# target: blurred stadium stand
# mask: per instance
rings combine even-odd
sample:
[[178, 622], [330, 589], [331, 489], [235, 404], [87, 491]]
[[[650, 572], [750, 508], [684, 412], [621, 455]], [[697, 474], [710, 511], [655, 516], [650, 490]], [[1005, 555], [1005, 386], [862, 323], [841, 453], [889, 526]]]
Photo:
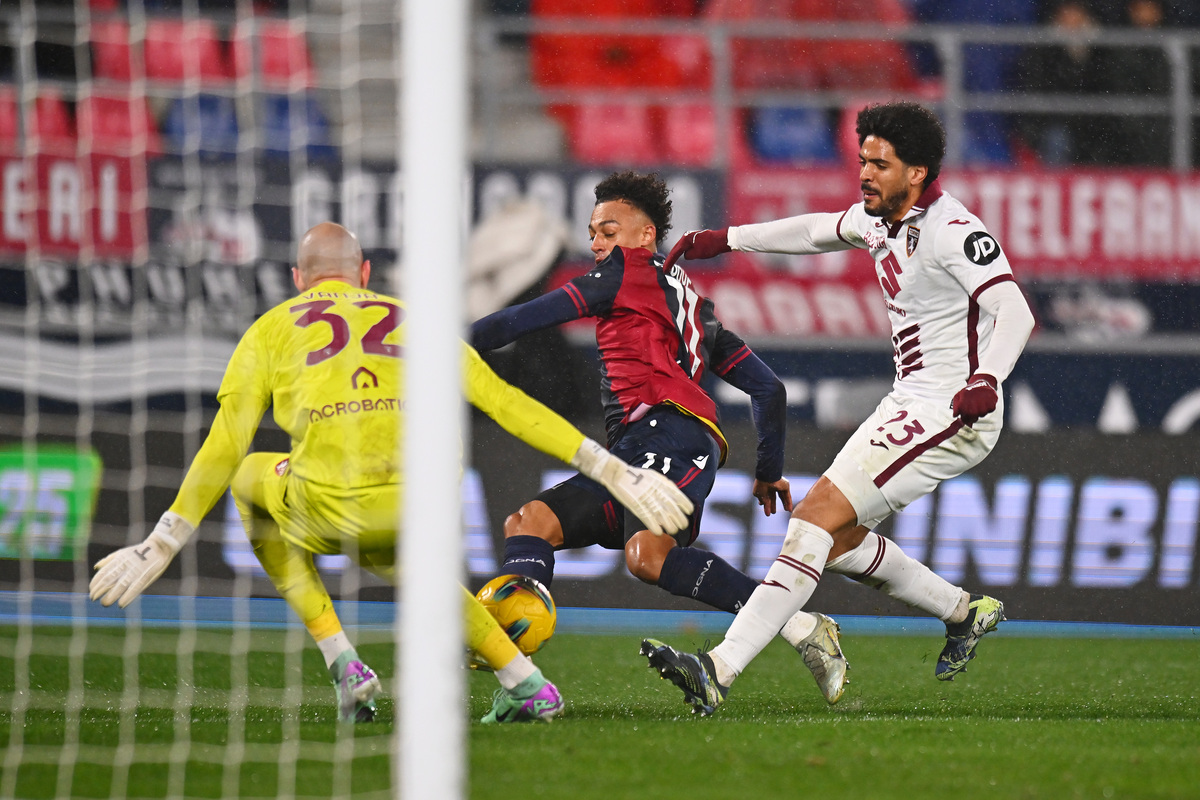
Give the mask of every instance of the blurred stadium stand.
[[[1186, 192], [1197, 161], [1195, 96], [1200, 87], [1200, 34], [1186, 4], [1166, 3], [1161, 25], [1125, 26], [1125, 2], [1094, 6], [1100, 23], [1081, 40], [1048, 25], [1054, 7], [1029, 0], [976, 4], [961, 0], [619, 0], [598, 7], [593, 0], [477, 0], [472, 28], [472, 159], [477, 169], [503, 165], [522, 175], [504, 186], [551, 175], [536, 188], [574, 203], [575, 181], [600, 169], [626, 165], [675, 171], [703, 185], [692, 204], [681, 203], [680, 218], [699, 224], [784, 213], [844, 200], [787, 185], [831, 180], [855, 154], [854, 114], [863, 104], [901, 96], [932, 104], [941, 113], [949, 133], [948, 174], [966, 176], [976, 204], [999, 196], [982, 169], [1012, 176], [1054, 223], [1004, 207], [991, 225], [1013, 228], [1012, 256], [1031, 265], [1053, 262], [1056, 277], [1089, 285], [1107, 280], [1107, 305], [1077, 285], [1041, 298], [1062, 320], [1113, 316], [1115, 336], [1158, 330], [1167, 314], [1187, 320], [1176, 327], [1200, 334], [1200, 312], [1189, 311], [1200, 290], [1194, 276], [1190, 217], [1155, 212]], [[87, 15], [78, 3], [0, 5], [0, 123], [0, 154], [85, 155], [148, 156], [149, 192], [194, 190], [196, 181], [228, 208], [162, 199], [167, 216], [149, 236], [203, 228], [221, 231], [220, 253], [257, 253], [264, 240], [275, 258], [285, 258], [289, 230], [309, 213], [342, 213], [340, 203], [372, 218], [363, 237], [380, 245], [393, 236], [398, 72], [396, 5], [388, 0], [313, 0], [279, 3], [94, 0]], [[1104, 55], [1088, 92], [1027, 82], [1026, 56], [1084, 46]], [[1041, 121], [1067, 119], [1118, 144], [1062, 160], [1052, 156]], [[1071, 203], [1092, 178], [1054, 170], [1082, 166], [1133, 169], [1106, 182], [1094, 207], [1107, 216], [1091, 233]], [[765, 294], [773, 273], [788, 273], [802, 281], [844, 270], [777, 260], [766, 266], [753, 292]], [[804, 326], [804, 297], [762, 312]], [[199, 157], [207, 167], [185, 179], [168, 161]], [[1111, 221], [1119, 210], [1142, 220], [1115, 237]], [[1104, 252], [1098, 268], [1071, 235]], [[840, 321], [836, 330], [870, 331], [872, 322]], [[762, 330], [794, 337], [800, 330], [773, 322]], [[265, 238], [246, 219], [264, 213]], [[1156, 281], [1154, 302], [1146, 301], [1145, 280]], [[814, 318], [832, 305], [812, 300]], [[1049, 239], [1043, 235], [1039, 225], [1060, 226]], [[773, 180], [773, 196], [754, 188]], [[255, 182], [238, 190], [239, 174]], [[257, 198], [272, 185], [270, 203]]]
[[[1192, 136], [1178, 132], [1180, 120], [1192, 126], [1191, 96], [1171, 89], [1186, 66], [1193, 95], [1200, 83], [1200, 36], [1179, 24], [1194, 24], [1189, 5], [1165, 2], [1163, 27], [1147, 30], [1126, 26], [1123, 3], [1100, 3], [1096, 17], [1107, 25], [1089, 34], [1089, 44], [1162, 65], [1165, 70], [1141, 98], [1124, 70], [1111, 81], [1114, 96], [1103, 110], [1084, 97], [1052, 97], [1023, 85], [1016, 68], [1021, 52], [1066, 41], [1045, 25], [1051, 5], [1025, 0], [980, 4], [959, 0], [707, 0], [623, 0], [598, 6], [591, 0], [480, 1], [473, 26], [474, 155], [485, 160], [729, 166], [835, 162], [844, 152], [844, 116], [866, 101], [904, 95], [939, 106], [950, 131], [949, 163], [1012, 165], [1039, 161], [1042, 150], [1013, 121], [1016, 115], [1071, 114], [1099, 121], [1101, 113], [1130, 115], [1160, 141], [1128, 148], [1100, 163], [1157, 164], [1189, 170], [1194, 162]], [[81, 84], [103, 92], [135, 84], [146, 94], [164, 137], [180, 135], [179, 98], [199, 91], [225, 97], [241, 92], [308, 93], [304, 113], [285, 115], [308, 129], [303, 138], [325, 147], [349, 146], [369, 158], [394, 158], [395, 112], [394, 6], [384, 1], [311, 0], [306, 14], [239, 16], [247, 5], [234, 2], [145, 2], [145, 16], [131, 17], [117, 0], [95, 0], [85, 28], [68, 3], [40, 4], [30, 60], [17, 57], [23, 38], [12, 25], [0, 39], [0, 79], [18, 87], [31, 66], [42, 84], [59, 91], [70, 110]], [[273, 102], [236, 106], [235, 114], [278, 118]], [[218, 101], [204, 100], [199, 116], [220, 110]], [[349, 37], [347, 17], [359, 24]], [[340, 90], [353, 82], [352, 97]]]

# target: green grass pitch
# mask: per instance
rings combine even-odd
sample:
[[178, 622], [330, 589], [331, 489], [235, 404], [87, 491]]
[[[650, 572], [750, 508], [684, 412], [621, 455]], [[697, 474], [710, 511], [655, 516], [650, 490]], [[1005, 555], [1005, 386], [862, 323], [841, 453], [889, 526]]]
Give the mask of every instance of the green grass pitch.
[[[496, 684], [489, 674], [468, 674], [470, 798], [736, 798], [817, 797], [1124, 798], [1200, 796], [1200, 640], [987, 637], [968, 671], [950, 684], [933, 680], [933, 664], [941, 643], [930, 637], [843, 636], [852, 680], [840, 704], [828, 708], [796, 655], [778, 641], [753, 663], [713, 718], [692, 717], [678, 690], [644, 666], [637, 635], [557, 635], [535, 659], [565, 694], [567, 711], [550, 725], [480, 726]], [[17, 778], [0, 774], [19, 798], [74, 797], [110, 797], [119, 786], [123, 796], [157, 798], [182, 785], [185, 797], [275, 797], [295, 783], [294, 797], [391, 797], [388, 747], [399, 687], [389, 679], [394, 649], [377, 633], [358, 649], [385, 677], [386, 696], [374, 726], [338, 726], [318, 653], [310, 645], [289, 659], [283, 633], [255, 631], [246, 658], [232, 656], [229, 632], [198, 631], [195, 656], [179, 673], [176, 632], [143, 630], [137, 670], [125, 668], [123, 629], [99, 628], [72, 639], [69, 630], [34, 629], [28, 676], [29, 695], [21, 732], [13, 731], [18, 637], [11, 627], [0, 632], [0, 744], [21, 746]], [[87, 650], [74, 675], [87, 687], [70, 705], [68, 653], [72, 643]], [[139, 695], [132, 714], [121, 712], [129, 675], [137, 675]], [[646, 630], [680, 647], [703, 644], [693, 636]], [[233, 675], [245, 674], [250, 691], [237, 703]], [[191, 693], [185, 714], [178, 713], [180, 691]], [[277, 767], [280, 761], [297, 764], [294, 773]], [[69, 763], [70, 781], [59, 773]]]

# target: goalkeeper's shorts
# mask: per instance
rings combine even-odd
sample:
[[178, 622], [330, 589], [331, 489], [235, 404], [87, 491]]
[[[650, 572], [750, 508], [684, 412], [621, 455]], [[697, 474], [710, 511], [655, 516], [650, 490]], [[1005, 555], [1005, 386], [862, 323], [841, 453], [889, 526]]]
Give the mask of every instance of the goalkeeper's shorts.
[[248, 456], [243, 466], [258, 485], [253, 490], [254, 503], [264, 508], [277, 523], [285, 540], [308, 551], [319, 554], [345, 554], [357, 561], [359, 555], [395, 551], [397, 543], [398, 515], [403, 495], [403, 485], [393, 484], [351, 489], [324, 486], [299, 479], [288, 468], [288, 455], [281, 453], [256, 453]]

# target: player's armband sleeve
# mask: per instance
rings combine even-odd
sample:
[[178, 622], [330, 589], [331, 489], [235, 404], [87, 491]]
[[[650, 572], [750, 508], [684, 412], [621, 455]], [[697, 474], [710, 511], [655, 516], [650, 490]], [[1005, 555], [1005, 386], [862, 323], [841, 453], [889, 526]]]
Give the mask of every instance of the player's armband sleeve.
[[852, 210], [842, 213], [813, 213], [762, 223], [731, 227], [728, 231], [728, 240], [731, 249], [747, 252], [766, 252], [796, 254], [816, 254], [866, 246], [850, 225]]
[[784, 456], [787, 406], [786, 389], [774, 372], [735, 334], [721, 328], [718, 333], [712, 364], [713, 372], [727, 382], [751, 396], [752, 417], [758, 438], [755, 478], [771, 484], [782, 477]]
[[249, 447], [266, 406], [256, 395], [229, 394], [222, 397], [221, 404], [209, 433], [188, 470], [170, 510], [195, 526], [206, 516], [228, 488]]
[[464, 345], [464, 386], [468, 401], [488, 415], [509, 433], [532, 447], [568, 463], [578, 450], [584, 438], [583, 433], [555, 412], [502, 379], [487, 365], [473, 348]]
[[485, 351], [502, 347], [527, 334], [586, 316], [585, 310], [565, 286], [526, 303], [508, 307], [495, 312], [473, 323], [470, 332], [470, 342], [473, 347]]

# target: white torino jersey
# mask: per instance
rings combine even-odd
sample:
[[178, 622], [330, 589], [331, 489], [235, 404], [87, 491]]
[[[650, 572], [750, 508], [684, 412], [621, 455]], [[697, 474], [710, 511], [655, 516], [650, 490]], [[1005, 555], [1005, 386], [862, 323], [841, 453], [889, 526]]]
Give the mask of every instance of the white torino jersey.
[[979, 353], [987, 348], [994, 326], [994, 318], [981, 310], [977, 298], [982, 291], [995, 283], [1014, 279], [1007, 258], [981, 221], [950, 195], [943, 193], [935, 181], [901, 222], [890, 226], [880, 218], [867, 215], [862, 202], [852, 207], [838, 219], [837, 234], [846, 245], [869, 250], [876, 263], [876, 271], [891, 322], [896, 370], [894, 393], [947, 403], [977, 368]]

